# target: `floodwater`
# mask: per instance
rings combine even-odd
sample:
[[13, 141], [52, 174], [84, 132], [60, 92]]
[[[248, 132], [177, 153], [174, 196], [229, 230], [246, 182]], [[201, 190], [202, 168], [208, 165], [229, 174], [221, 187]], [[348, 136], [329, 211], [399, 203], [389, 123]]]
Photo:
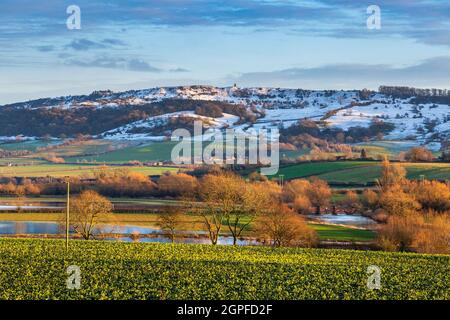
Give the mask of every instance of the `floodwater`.
[[342, 214], [338, 215], [328, 214], [324, 214], [322, 215], [308, 215], [307, 217], [312, 220], [315, 220], [332, 224], [336, 224], [361, 227], [372, 225], [377, 223], [374, 220], [360, 215], [352, 215]]
[[[112, 241], [141, 242], [154, 242], [163, 243], [170, 242], [170, 239], [161, 233], [161, 230], [149, 227], [122, 225], [124, 226], [104, 226], [101, 228], [104, 232], [113, 233], [119, 237], [106, 238], [105, 240]], [[0, 221], [0, 235], [58, 235], [64, 233], [64, 229], [56, 222], [15, 221]], [[179, 243], [198, 244], [209, 244], [210, 240], [205, 237], [201, 237], [202, 232], [187, 231], [179, 232], [178, 233], [184, 236], [176, 238], [175, 242]], [[218, 244], [225, 245], [233, 245], [233, 238], [228, 236], [221, 236], [219, 239]], [[259, 243], [255, 240], [247, 239], [238, 240], [238, 245], [256, 245]], [[133, 238], [129, 237], [129, 235], [152, 235], [151, 237]], [[195, 235], [190, 237], [187, 235]]]
[[16, 211], [20, 209], [23, 210], [31, 210], [50, 209], [60, 209], [63, 207], [49, 206], [38, 206], [28, 205], [24, 206], [8, 205], [0, 205], [0, 211]]

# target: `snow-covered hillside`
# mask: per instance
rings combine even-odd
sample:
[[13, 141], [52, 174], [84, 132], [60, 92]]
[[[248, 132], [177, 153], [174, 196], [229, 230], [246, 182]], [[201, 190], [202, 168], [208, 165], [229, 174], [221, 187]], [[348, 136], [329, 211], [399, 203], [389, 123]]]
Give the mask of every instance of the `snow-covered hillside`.
[[225, 114], [222, 118], [215, 119], [197, 115], [191, 111], [170, 113], [134, 122], [106, 132], [100, 136], [110, 139], [162, 139], [164, 136], [153, 136], [147, 133], [133, 133], [139, 128], [150, 128], [165, 124], [170, 119], [176, 117], [196, 117], [207, 123], [212, 127], [220, 128], [237, 126], [241, 129], [256, 128], [272, 128], [282, 126], [287, 127], [302, 119], [322, 120], [325, 125], [346, 129], [357, 126], [367, 127], [376, 118], [395, 124], [395, 129], [385, 138], [394, 140], [403, 139], [415, 139], [420, 143], [428, 144], [450, 138], [450, 106], [445, 104], [413, 104], [413, 97], [398, 99], [378, 93], [362, 94], [358, 91], [316, 91], [296, 89], [264, 88], [243, 88], [233, 87], [219, 88], [211, 86], [185, 86], [181, 87], [153, 88], [115, 93], [111, 91], [97, 91], [85, 96], [72, 96], [49, 99], [43, 99], [10, 105], [14, 107], [27, 109], [46, 108], [115, 108], [145, 105], [169, 99], [218, 101], [242, 105], [253, 111], [258, 111], [259, 115], [255, 123], [237, 124], [239, 117]]

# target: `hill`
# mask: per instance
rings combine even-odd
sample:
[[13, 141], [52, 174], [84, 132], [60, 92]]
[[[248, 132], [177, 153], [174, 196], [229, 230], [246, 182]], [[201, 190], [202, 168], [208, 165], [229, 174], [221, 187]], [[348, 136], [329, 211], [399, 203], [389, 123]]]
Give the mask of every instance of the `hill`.
[[[387, 140], [416, 140], [418, 144], [426, 144], [437, 151], [443, 142], [450, 137], [450, 99], [446, 96], [425, 95], [420, 91], [409, 90], [401, 94], [396, 90], [387, 90], [384, 86], [380, 92], [373, 92], [364, 90], [340, 91], [319, 91], [296, 89], [264, 88], [244, 88], [232, 87], [220, 88], [209, 86], [186, 86], [135, 90], [123, 92], [97, 91], [89, 95], [41, 99], [7, 105], [0, 107], [0, 135], [5, 138], [20, 135], [31, 137], [41, 137], [47, 135], [55, 137], [85, 134], [116, 140], [159, 140], [167, 138], [175, 128], [191, 128], [194, 120], [200, 120], [209, 128], [233, 128], [244, 131], [253, 128], [287, 128], [303, 119], [310, 119], [317, 122], [321, 128], [332, 128], [346, 132], [356, 127], [367, 128], [376, 120], [388, 123], [393, 127], [387, 132], [383, 132]], [[421, 95], [415, 96], [418, 91]]]

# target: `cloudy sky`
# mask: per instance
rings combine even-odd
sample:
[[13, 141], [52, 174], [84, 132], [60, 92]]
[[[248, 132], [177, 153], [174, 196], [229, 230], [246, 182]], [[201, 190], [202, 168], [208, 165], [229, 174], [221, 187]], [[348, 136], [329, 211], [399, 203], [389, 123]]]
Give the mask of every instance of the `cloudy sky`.
[[[382, 84], [450, 88], [450, 0], [375, 0], [371, 1], [347, 0], [85, 0], [0, 0], [0, 104], [43, 97], [73, 94], [83, 94], [102, 89], [120, 90], [146, 88], [156, 86], [196, 84], [254, 86], [294, 87], [310, 89], [347, 89], [376, 88]], [[67, 29], [67, 8], [75, 4], [81, 9], [81, 30]], [[377, 5], [381, 10], [381, 29], [367, 29], [368, 5]]]

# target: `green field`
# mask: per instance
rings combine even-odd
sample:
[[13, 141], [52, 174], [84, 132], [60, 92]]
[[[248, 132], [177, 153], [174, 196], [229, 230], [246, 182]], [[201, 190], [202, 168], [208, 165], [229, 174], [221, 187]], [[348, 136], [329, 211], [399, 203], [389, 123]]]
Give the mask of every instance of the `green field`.
[[23, 158], [0, 158], [0, 170], [4, 167], [10, 165], [8, 164], [21, 165], [34, 165], [43, 164], [47, 164], [50, 162], [41, 159], [37, 159], [31, 158], [21, 157]]
[[45, 158], [49, 153], [54, 153], [56, 156], [64, 158], [75, 157], [86, 155], [92, 155], [96, 156], [110, 152], [119, 151], [135, 145], [137, 143], [127, 142], [114, 141], [104, 140], [89, 140], [87, 141], [82, 141], [68, 145], [64, 146], [60, 146], [52, 150], [34, 154], [33, 157], [41, 158]]
[[[23, 205], [32, 205], [36, 203], [66, 203], [66, 196], [47, 196], [41, 195], [39, 196], [35, 196], [23, 197], [19, 198], [11, 196], [0, 196], [0, 205], [6, 203], [12, 204], [17, 202]], [[154, 198], [130, 198], [110, 197], [109, 199], [112, 203], [116, 204], [118, 203], [135, 204], [152, 206], [159, 205], [174, 205], [181, 202], [179, 200], [175, 200]]]
[[[78, 176], [83, 176], [91, 177], [96, 169], [99, 169], [99, 166], [93, 165], [87, 165], [79, 164], [81, 165], [59, 164], [40, 164], [38, 165], [4, 167], [0, 167], [0, 176], [11, 177], [45, 177], [49, 176], [53, 177]], [[109, 170], [113, 170], [116, 168], [125, 168], [133, 172], [137, 172], [149, 175], [160, 175], [163, 173], [169, 171], [176, 172], [180, 169], [169, 167], [108, 167]]]
[[171, 159], [171, 153], [173, 148], [178, 142], [156, 142], [138, 146], [133, 146], [119, 150], [113, 151], [107, 153], [94, 156], [87, 156], [65, 157], [66, 162], [81, 162], [85, 161], [89, 162], [106, 163], [122, 163], [132, 161], [138, 161], [142, 162], [149, 161], [162, 161]]
[[[336, 162], [323, 162], [303, 163], [281, 167], [277, 175], [284, 175], [285, 179], [305, 178], [309, 177], [316, 176], [329, 182], [344, 183], [362, 183], [373, 182], [380, 177], [381, 171], [381, 162], [359, 161], [338, 161]], [[407, 169], [407, 177], [410, 179], [420, 179], [421, 175], [428, 179], [439, 179], [441, 180], [450, 179], [450, 164], [446, 163], [400, 163]]]
[[55, 145], [61, 143], [61, 141], [59, 140], [46, 141], [42, 140], [26, 140], [28, 141], [8, 142], [0, 142], [0, 149], [4, 150], [15, 151], [21, 150], [36, 151], [37, 148], [45, 147], [51, 145]]
[[[171, 154], [173, 147], [179, 142], [165, 141], [163, 142], [157, 142], [147, 143], [143, 145], [129, 147], [119, 150], [93, 156], [87, 156], [65, 157], [66, 162], [80, 162], [84, 161], [102, 163], [122, 163], [130, 161], [138, 161], [142, 162], [149, 161], [160, 161], [171, 160]], [[298, 157], [309, 153], [309, 149], [304, 150], [288, 151], [280, 151], [280, 158], [284, 159], [288, 158], [295, 159]], [[210, 144], [209, 142], [205, 142], [204, 147]], [[192, 148], [192, 152], [194, 152], [194, 148]]]
[[[450, 299], [450, 275], [449, 271], [450, 256], [407, 254], [320, 249], [276, 249], [265, 247], [243, 247], [196, 245], [149, 244], [106, 242], [70, 241], [70, 251], [66, 253], [63, 240], [22, 240], [0, 239], [0, 299], [187, 299], [191, 300], [214, 299], [442, 299]], [[381, 268], [381, 289], [372, 291], [367, 287], [368, 275], [367, 270], [372, 264]], [[81, 273], [80, 290], [67, 289], [68, 266], [79, 266]]]
[[374, 241], [376, 237], [376, 233], [374, 231], [359, 229], [350, 228], [336, 225], [317, 224], [311, 223], [309, 225], [316, 231], [318, 236], [320, 240], [348, 241], [362, 242], [369, 241]]
[[372, 157], [377, 160], [379, 156], [387, 156], [392, 159], [397, 159], [400, 152], [406, 152], [411, 148], [417, 145], [417, 142], [413, 141], [394, 141], [396, 140], [389, 141], [377, 141], [365, 142], [354, 144], [354, 146], [365, 149], [369, 157]]

